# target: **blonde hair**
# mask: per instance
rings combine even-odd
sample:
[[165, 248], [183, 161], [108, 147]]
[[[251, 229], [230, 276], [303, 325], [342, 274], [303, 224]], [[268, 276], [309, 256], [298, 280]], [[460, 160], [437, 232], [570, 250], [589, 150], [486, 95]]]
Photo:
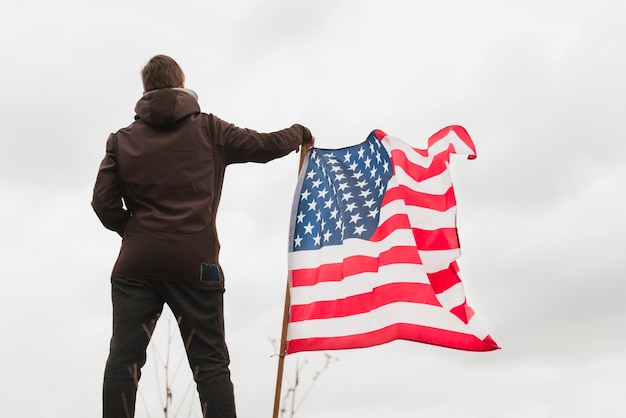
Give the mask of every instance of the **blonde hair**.
[[156, 89], [167, 88], [173, 88], [178, 87], [185, 81], [185, 77], [181, 68], [175, 60], [168, 56], [164, 55], [156, 55], [150, 59], [141, 71], [141, 76], [145, 93]]

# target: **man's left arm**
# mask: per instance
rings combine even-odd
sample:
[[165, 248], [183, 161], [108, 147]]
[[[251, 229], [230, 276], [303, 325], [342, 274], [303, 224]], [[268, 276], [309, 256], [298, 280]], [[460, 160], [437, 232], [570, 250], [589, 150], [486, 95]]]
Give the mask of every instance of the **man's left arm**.
[[293, 151], [298, 151], [301, 145], [312, 143], [313, 137], [309, 129], [299, 124], [295, 124], [288, 128], [278, 131], [267, 133], [260, 133], [256, 131], [239, 127], [215, 118], [216, 137], [222, 140], [217, 143], [222, 146], [227, 163], [250, 162], [259, 162], [263, 163], [288, 154]]
[[93, 196], [91, 204], [95, 212], [102, 223], [107, 229], [117, 232], [121, 236], [123, 236], [126, 224], [130, 216], [130, 212], [124, 208], [123, 203], [118, 171], [115, 141], [115, 137], [112, 133], [107, 140], [106, 150], [106, 154], [100, 166], [93, 191]]

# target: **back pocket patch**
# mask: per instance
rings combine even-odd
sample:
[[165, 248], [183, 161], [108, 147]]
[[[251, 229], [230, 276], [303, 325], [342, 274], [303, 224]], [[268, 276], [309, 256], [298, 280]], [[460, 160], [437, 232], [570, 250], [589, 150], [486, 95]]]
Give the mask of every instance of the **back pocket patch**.
[[223, 281], [222, 276], [220, 269], [217, 265], [210, 263], [201, 263], [201, 271], [200, 280], [205, 283], [210, 284], [218, 285], [222, 285]]

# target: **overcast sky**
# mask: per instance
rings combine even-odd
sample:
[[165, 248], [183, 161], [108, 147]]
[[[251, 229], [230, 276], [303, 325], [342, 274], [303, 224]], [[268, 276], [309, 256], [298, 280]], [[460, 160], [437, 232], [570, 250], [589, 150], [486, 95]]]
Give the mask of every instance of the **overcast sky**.
[[[284, 387], [292, 385], [297, 362], [302, 369], [298, 390], [301, 395], [318, 371], [322, 371], [294, 417], [562, 418], [625, 417], [626, 376], [626, 274], [623, 269], [626, 199], [626, 137], [623, 126], [626, 109], [626, 3], [621, 0], [571, 1], [342, 1], [338, 0], [120, 1], [25, 0], [0, 3], [0, 78], [2, 86], [0, 105], [0, 223], [0, 415], [8, 417], [99, 417], [102, 376], [111, 328], [109, 276], [121, 239], [101, 226], [90, 206], [92, 188], [108, 134], [132, 122], [134, 105], [142, 93], [139, 70], [151, 56], [161, 53], [173, 56], [186, 71], [187, 86], [198, 93], [203, 110], [243, 127], [269, 132], [301, 122], [313, 131], [319, 147], [336, 148], [360, 143], [375, 128], [422, 148], [429, 135], [449, 124], [462, 124], [474, 139], [479, 157], [472, 161], [453, 157], [452, 172], [458, 203], [458, 225], [463, 254], [459, 262], [469, 303], [502, 350], [485, 353], [470, 353], [400, 341], [369, 349], [288, 355]], [[277, 361], [272, 341], [280, 337], [286, 275], [287, 234], [299, 156], [292, 155], [265, 165], [250, 164], [229, 167], [218, 219], [226, 281], [226, 322], [239, 417], [271, 417]], [[140, 387], [137, 417], [159, 417], [163, 381], [153, 360], [167, 351], [168, 315], [160, 323]], [[174, 410], [183, 405], [178, 417], [201, 416], [195, 398], [182, 399], [191, 382], [178, 336], [174, 334], [170, 362], [183, 365], [174, 386]], [[334, 360], [323, 370], [326, 353]]]

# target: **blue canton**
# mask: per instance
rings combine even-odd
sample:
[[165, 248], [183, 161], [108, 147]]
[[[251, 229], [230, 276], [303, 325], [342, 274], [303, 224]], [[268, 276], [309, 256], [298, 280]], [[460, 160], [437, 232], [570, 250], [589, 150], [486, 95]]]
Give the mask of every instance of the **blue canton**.
[[380, 208], [385, 193], [388, 180], [393, 175], [389, 155], [373, 131], [363, 144], [337, 150], [330, 150], [313, 148], [310, 153], [306, 167], [306, 172], [300, 192], [296, 216], [296, 223], [291, 251], [318, 249], [328, 245], [341, 245], [344, 239], [351, 238], [369, 239], [378, 226]]

